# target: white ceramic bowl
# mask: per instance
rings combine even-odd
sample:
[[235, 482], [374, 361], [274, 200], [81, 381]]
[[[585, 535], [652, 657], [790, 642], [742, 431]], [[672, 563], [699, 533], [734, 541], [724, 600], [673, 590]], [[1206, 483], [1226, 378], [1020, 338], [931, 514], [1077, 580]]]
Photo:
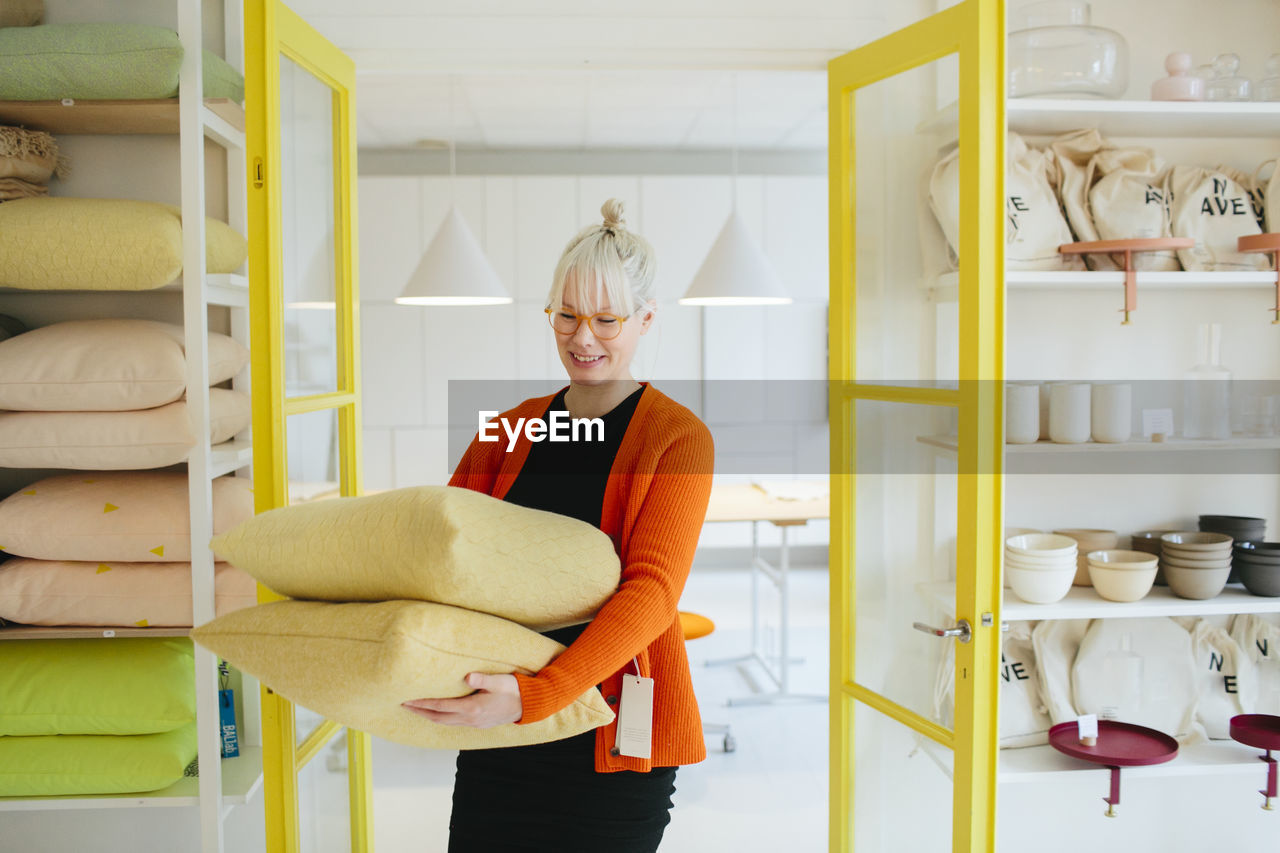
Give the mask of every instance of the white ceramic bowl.
[[1172, 547], [1176, 550], [1203, 551], [1211, 551], [1225, 548], [1230, 549], [1233, 539], [1228, 535], [1218, 533], [1195, 531], [1165, 533], [1161, 538], [1162, 548], [1167, 549]]
[[[1028, 564], [1017, 561], [1016, 559], [1006, 558], [1004, 565], [1006, 569], [1017, 569], [1022, 571], [1045, 572], [1054, 572], [1071, 571], [1074, 579], [1076, 568], [1074, 562], [1065, 564], [1053, 565]], [[1008, 578], [1008, 574], [1006, 570], [1006, 582]]]
[[1014, 593], [1025, 602], [1036, 604], [1050, 604], [1061, 600], [1070, 591], [1075, 571], [1074, 566], [1059, 571], [1028, 570], [1006, 565], [1005, 572]]
[[1231, 556], [1219, 559], [1201, 559], [1191, 560], [1166, 554], [1160, 558], [1163, 565], [1192, 570], [1214, 570], [1231, 567], [1232, 561]]
[[1072, 538], [1055, 534], [1023, 534], [1006, 539], [1006, 549], [1011, 552], [1028, 556], [1036, 556], [1043, 557], [1057, 555], [1069, 555], [1074, 559], [1078, 549], [1077, 542]]
[[1153, 586], [1156, 574], [1156, 565], [1144, 570], [1138, 570], [1107, 568], [1096, 563], [1090, 563], [1090, 575], [1093, 586], [1100, 596], [1107, 600], [1119, 602], [1132, 602], [1140, 600], [1148, 594]]
[[1154, 570], [1158, 565], [1158, 557], [1141, 551], [1110, 549], [1092, 551], [1087, 554], [1087, 559], [1090, 565], [1099, 565], [1105, 568], [1121, 570]]
[[1076, 559], [1075, 555], [1069, 554], [1052, 554], [1044, 556], [1014, 552], [1006, 549], [1004, 556], [1005, 561], [1012, 561], [1028, 567], [1053, 568], [1064, 568], [1075, 565]]

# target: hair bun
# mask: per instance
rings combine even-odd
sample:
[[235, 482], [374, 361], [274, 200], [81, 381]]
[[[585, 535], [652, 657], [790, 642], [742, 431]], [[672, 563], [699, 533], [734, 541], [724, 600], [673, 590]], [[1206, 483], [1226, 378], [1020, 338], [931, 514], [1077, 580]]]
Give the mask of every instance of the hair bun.
[[625, 220], [623, 217], [624, 206], [622, 201], [612, 197], [601, 206], [601, 213], [603, 217], [603, 228], [610, 230], [616, 229], [625, 225]]

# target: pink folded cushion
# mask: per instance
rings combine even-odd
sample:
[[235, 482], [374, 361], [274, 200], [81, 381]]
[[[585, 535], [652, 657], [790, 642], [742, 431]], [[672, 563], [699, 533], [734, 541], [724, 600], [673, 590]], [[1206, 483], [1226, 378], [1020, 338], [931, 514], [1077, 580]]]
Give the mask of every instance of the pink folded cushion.
[[[191, 560], [188, 480], [184, 472], [94, 472], [54, 476], [38, 481], [0, 501], [0, 549], [12, 555], [47, 560], [102, 562], [167, 562]], [[214, 533], [226, 531], [253, 517], [254, 501], [250, 479], [222, 476], [212, 481]]]
[[[191, 627], [193, 623], [191, 568], [189, 563], [146, 563], [55, 561], [15, 559], [0, 563], [0, 619], [27, 625], [133, 627]], [[250, 576], [222, 562], [215, 566], [216, 615], [220, 615], [255, 605], [257, 584]]]

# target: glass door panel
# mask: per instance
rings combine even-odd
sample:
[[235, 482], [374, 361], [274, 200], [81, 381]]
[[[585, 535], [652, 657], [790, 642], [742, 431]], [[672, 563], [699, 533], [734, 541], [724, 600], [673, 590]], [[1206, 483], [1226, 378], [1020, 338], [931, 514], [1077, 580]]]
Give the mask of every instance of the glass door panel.
[[958, 377], [958, 317], [955, 308], [955, 285], [956, 253], [950, 249], [939, 220], [946, 222], [955, 241], [954, 227], [958, 224], [960, 158], [954, 121], [940, 120], [940, 105], [954, 105], [959, 92], [953, 55], [906, 70], [861, 88], [854, 99], [853, 132], [855, 195], [856, 376], [858, 383], [935, 386], [945, 383], [953, 387]]
[[336, 248], [335, 171], [333, 89], [288, 56], [279, 56], [281, 126], [282, 271], [283, 275], [286, 385], [288, 397], [337, 391], [336, 269], [339, 258]]

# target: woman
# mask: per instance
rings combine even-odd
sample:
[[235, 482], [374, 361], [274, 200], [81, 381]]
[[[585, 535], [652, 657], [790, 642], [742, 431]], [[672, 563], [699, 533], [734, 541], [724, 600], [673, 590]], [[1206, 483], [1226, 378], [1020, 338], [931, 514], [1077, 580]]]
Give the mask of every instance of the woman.
[[557, 266], [546, 308], [570, 385], [554, 396], [527, 400], [499, 417], [512, 421], [567, 410], [571, 418], [603, 418], [604, 441], [536, 444], [521, 436], [508, 454], [505, 435], [498, 443], [473, 441], [449, 482], [517, 503], [576, 517], [599, 527], [612, 538], [623, 566], [619, 588], [592, 621], [547, 633], [569, 648], [534, 676], [471, 673], [466, 681], [476, 692], [457, 699], [422, 699], [406, 705], [436, 723], [482, 727], [537, 722], [566, 707], [585, 690], [597, 685], [615, 712], [619, 709], [624, 674], [653, 679], [651, 753], [617, 742], [617, 722], [573, 738], [531, 746], [459, 753], [450, 828], [449, 853], [500, 853], [506, 851], [645, 853], [656, 850], [669, 819], [676, 766], [702, 761], [705, 749], [677, 612], [709, 498], [713, 450], [709, 431], [689, 410], [632, 377], [630, 366], [640, 336], [647, 332], [655, 315], [653, 252], [645, 240], [624, 227], [621, 202], [612, 199], [602, 206], [603, 224], [585, 229], [568, 244]]

